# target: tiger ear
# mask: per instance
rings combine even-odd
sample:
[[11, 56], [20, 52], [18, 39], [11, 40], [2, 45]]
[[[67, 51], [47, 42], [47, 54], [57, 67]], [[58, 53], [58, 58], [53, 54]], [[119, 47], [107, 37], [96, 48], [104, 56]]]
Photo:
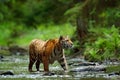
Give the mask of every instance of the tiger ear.
[[59, 40], [62, 40], [63, 38], [63, 36], [61, 36], [60, 35]]

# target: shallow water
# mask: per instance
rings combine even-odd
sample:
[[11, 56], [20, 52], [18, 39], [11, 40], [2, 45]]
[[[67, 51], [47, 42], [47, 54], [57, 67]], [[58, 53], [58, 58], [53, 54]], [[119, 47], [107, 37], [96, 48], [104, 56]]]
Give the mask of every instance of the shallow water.
[[[120, 80], [120, 75], [110, 75], [104, 71], [101, 71], [95, 69], [98, 68], [99, 70], [99, 66], [101, 68], [105, 68], [109, 65], [119, 65], [120, 63], [118, 62], [111, 63], [111, 61], [109, 64], [107, 63], [100, 64], [96, 63], [92, 63], [88, 62], [83, 59], [76, 58], [67, 60], [69, 65], [69, 72], [64, 72], [58, 63], [56, 62], [52, 65], [50, 65], [50, 70], [56, 74], [49, 76], [44, 75], [44, 72], [40, 72], [30, 73], [28, 71], [28, 56], [7, 56], [1, 61], [0, 62], [0, 71], [11, 71], [15, 74], [13, 75], [9, 75], [3, 76], [5, 75], [0, 75], [0, 80], [7, 79], [11, 79], [11, 78], [15, 79], [24, 78], [23, 80], [26, 80], [28, 78], [38, 80], [36, 79], [45, 80], [54, 80], [52, 79], [60, 80], [62, 79], [69, 80], [67, 79], [72, 80], [88, 80], [86, 79], [91, 80], [104, 80], [111, 79]], [[43, 68], [40, 68], [41, 71], [43, 71]], [[35, 71], [35, 66], [33, 68]], [[43, 65], [39, 66], [42, 67], [43, 67]], [[82, 64], [83, 63], [85, 64]]]

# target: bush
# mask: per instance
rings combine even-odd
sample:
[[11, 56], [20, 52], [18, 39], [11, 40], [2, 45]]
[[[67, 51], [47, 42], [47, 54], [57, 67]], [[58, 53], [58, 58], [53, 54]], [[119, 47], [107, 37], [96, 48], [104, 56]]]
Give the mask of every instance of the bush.
[[15, 44], [14, 39], [17, 38], [18, 38], [25, 33], [27, 28], [22, 25], [19, 25], [13, 22], [3, 22], [5, 23], [1, 23], [0, 26], [0, 37], [1, 35], [0, 40], [0, 45], [4, 45]]
[[16, 23], [21, 23], [32, 27], [38, 25], [42, 23], [48, 23], [52, 21], [53, 22], [58, 23], [62, 23], [66, 22], [66, 17], [65, 19], [64, 13], [69, 7], [69, 5], [72, 0], [68, 1], [64, 0], [52, 0], [54, 1], [48, 0], [23, 0], [25, 1], [21, 0], [2, 0], [2, 1], [0, 0], [0, 21], [3, 22], [7, 22], [12, 21]]
[[95, 35], [94, 36], [95, 39], [91, 41], [89, 40], [86, 44], [85, 43], [86, 47], [84, 54], [86, 58], [87, 59], [92, 61], [97, 60], [113, 59], [113, 58], [115, 59], [116, 57], [120, 57], [120, 53], [119, 55], [120, 51], [119, 52], [120, 48], [120, 39], [119, 28], [116, 28], [114, 25], [110, 28], [100, 28], [102, 27], [96, 28], [91, 28], [90, 31], [91, 32], [94, 34], [97, 34]]

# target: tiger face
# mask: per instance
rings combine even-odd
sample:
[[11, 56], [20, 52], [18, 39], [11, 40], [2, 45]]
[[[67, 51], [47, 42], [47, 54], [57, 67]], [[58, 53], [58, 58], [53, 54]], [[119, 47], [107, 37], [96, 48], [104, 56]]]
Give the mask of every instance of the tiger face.
[[72, 48], [73, 47], [73, 43], [72, 42], [68, 36], [66, 37], [60, 36], [59, 41], [63, 49], [64, 49]]

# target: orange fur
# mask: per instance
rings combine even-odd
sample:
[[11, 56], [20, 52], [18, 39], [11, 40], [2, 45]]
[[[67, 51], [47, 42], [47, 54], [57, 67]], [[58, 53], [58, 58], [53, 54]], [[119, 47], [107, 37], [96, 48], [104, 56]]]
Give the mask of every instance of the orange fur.
[[43, 63], [44, 67], [44, 71], [48, 72], [49, 70], [49, 64], [55, 63], [53, 62], [56, 60], [60, 63], [64, 70], [67, 70], [67, 64], [64, 53], [63, 48], [68, 48], [72, 47], [72, 42], [69, 38], [65, 37], [61, 37], [58, 39], [51, 39], [47, 41], [44, 41], [36, 39], [32, 41], [29, 47], [29, 61], [30, 59], [29, 66], [29, 71], [32, 71], [32, 67], [35, 62], [36, 62], [36, 67], [37, 71], [39, 71], [39, 67], [40, 63]]

